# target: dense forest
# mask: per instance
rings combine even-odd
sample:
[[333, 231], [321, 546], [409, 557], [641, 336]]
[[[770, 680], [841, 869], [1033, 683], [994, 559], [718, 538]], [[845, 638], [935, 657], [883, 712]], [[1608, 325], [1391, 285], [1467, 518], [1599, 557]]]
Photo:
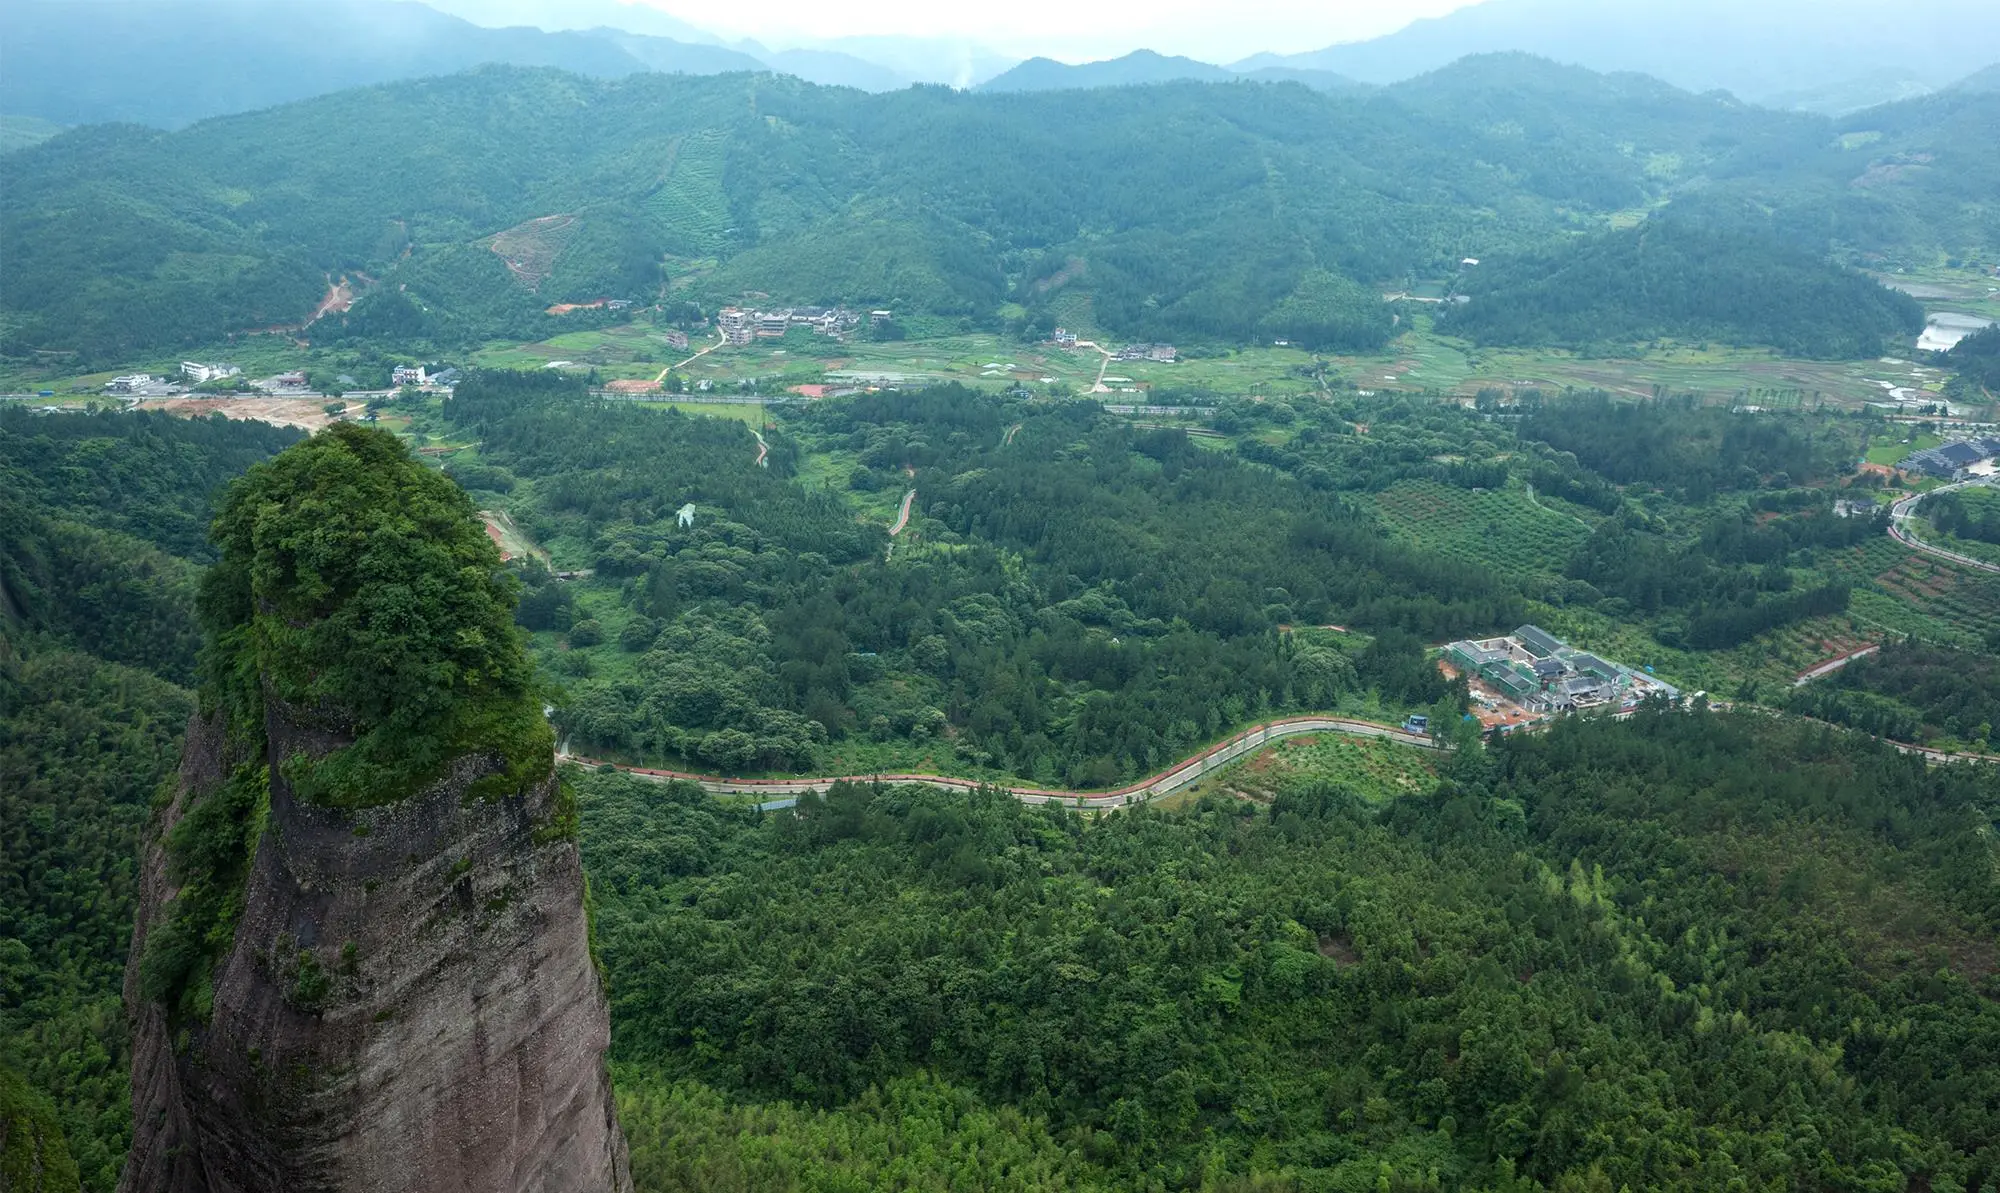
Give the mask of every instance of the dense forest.
[[[596, 572], [580, 597], [524, 566], [523, 625], [564, 636], [569, 649], [549, 656], [568, 689], [559, 720], [578, 747], [728, 770], [810, 768], [827, 742], [892, 739], [947, 752], [959, 763], [1034, 780], [1100, 786], [1151, 772], [1253, 718], [1374, 698], [1393, 708], [1448, 703], [1452, 694], [1423, 659], [1422, 641], [1503, 627], [1521, 619], [1522, 604], [1497, 577], [1389, 543], [1361, 512], [1288, 478], [1194, 446], [1182, 432], [1142, 432], [1086, 403], [1039, 407], [956, 388], [826, 402], [774, 431], [771, 468], [752, 468], [756, 447], [741, 425], [590, 401], [571, 382], [487, 376], [469, 380], [446, 406], [446, 417], [479, 439], [481, 467], [467, 481], [512, 485], [516, 521], [559, 548], [574, 543]], [[884, 563], [885, 528], [855, 522], [848, 494], [903, 491], [918, 492], [917, 521]], [[804, 452], [852, 460], [843, 491], [786, 477]], [[1346, 623], [1371, 635], [1352, 646], [1294, 641], [1281, 626]]]
[[113, 1188], [129, 1136], [128, 1045], [120, 994], [136, 894], [138, 839], [158, 786], [176, 771], [200, 639], [194, 607], [199, 565], [213, 558], [205, 537], [213, 494], [251, 463], [298, 439], [297, 432], [232, 419], [186, 420], [160, 415], [29, 414], [11, 408], [0, 415], [0, 656], [0, 1104], [0, 1117], [28, 1105], [32, 1118], [58, 1126], [88, 1190]]
[[1582, 395], [1574, 399], [1542, 404], [1530, 410], [1520, 429], [1523, 435], [1575, 456], [1583, 465], [1616, 484], [1657, 486], [1697, 505], [1720, 491], [1823, 485], [1851, 472], [1857, 433], [1834, 417], [1748, 418], [1686, 399], [1645, 402], [1615, 401], [1607, 395]]
[[[1015, 1188], [1439, 1189], [1990, 1186], [1991, 1069], [1966, 1060], [2000, 1047], [1992, 994], [1994, 780], [1983, 770], [1938, 770], [1796, 719], [1651, 712], [1449, 755], [1405, 795], [1289, 772], [1261, 805], [1221, 799], [1094, 824], [999, 797], [848, 785], [782, 816], [729, 808], [691, 788], [576, 772], [597, 936], [613, 995], [615, 1078], [644, 1188], [944, 1186], [956, 1178]], [[1424, 644], [1563, 613], [1636, 629], [1691, 655], [1752, 643], [1847, 607], [1849, 583], [1825, 561], [1884, 541], [1882, 518], [1833, 512], [1869, 421], [1528, 395], [1461, 406], [1385, 398], [1216, 403], [1221, 442], [1114, 418], [1093, 402], [1035, 403], [955, 388], [821, 400], [766, 421], [767, 467], [744, 423], [598, 400], [554, 374], [487, 374], [396, 413], [461, 448], [431, 472], [381, 433], [347, 426], [274, 467], [253, 467], [297, 437], [254, 424], [134, 415], [0, 414], [6, 634], [0, 668], [0, 1115], [68, 1145], [87, 1189], [112, 1185], [129, 1129], [119, 982], [130, 926], [135, 843], [193, 701], [201, 568], [234, 551], [205, 587], [224, 639], [291, 597], [246, 590], [298, 564], [260, 557], [244, 526], [323, 521], [339, 487], [395, 486], [410, 518], [503, 509], [571, 578], [526, 555], [509, 566], [560, 728], [578, 751], [724, 771], [931, 767], [1002, 780], [1103, 787], [1159, 767], [1253, 718], [1305, 708], [1453, 716], [1463, 696], [1433, 671]], [[1989, 653], [1897, 646], [1789, 695], [1792, 711], [1888, 737], [1988, 748], [1995, 710]], [[1444, 525], [1397, 531], [1391, 498], [1411, 491], [1511, 500], [1565, 531], [1541, 557], [1442, 550]], [[359, 635], [291, 678], [323, 692], [392, 691], [394, 662]], [[485, 541], [459, 538], [444, 568], [487, 577], [459, 593], [490, 624], [511, 598]], [[423, 739], [362, 761], [422, 773]], [[917, 491], [908, 528], [886, 532], [907, 491]]]
[[1945, 362], [1955, 373], [1949, 388], [1966, 400], [1985, 400], [1996, 391], [2000, 391], [2000, 327], [1990, 327], [1960, 340], [1945, 356]]
[[1919, 507], [1922, 514], [1940, 532], [1962, 539], [2000, 545], [2000, 502], [1993, 493], [1979, 489], [1949, 491], [1926, 497]]
[[[1389, 317], [1367, 301], [1377, 285], [1448, 274], [1468, 254], [1485, 259], [1459, 321], [1482, 339], [1583, 344], [1671, 335], [1738, 339], [1811, 355], [1863, 353], [1908, 322], [1905, 305], [1822, 263], [1829, 253], [1920, 260], [1994, 250], [1978, 187], [2000, 97], [1965, 92], [1930, 114], [1962, 135], [1940, 147], [1934, 124], [1897, 109], [1856, 152], [1828, 152], [1833, 124], [1589, 73], [1518, 55], [1492, 55], [1373, 93], [1322, 94], [1295, 83], [1232, 82], [986, 96], [925, 87], [874, 96], [777, 77], [642, 75], [615, 81], [508, 67], [346, 92], [163, 133], [126, 126], [83, 127], [12, 155], [0, 226], [11, 281], [0, 301], [6, 353], [54, 352], [87, 367], [301, 321], [342, 277], [367, 290], [350, 314], [310, 329], [316, 340], [380, 334], [430, 346], [553, 333], [549, 304], [611, 296], [721, 304], [754, 292], [793, 302], [881, 305], [993, 327], [1044, 328], [1082, 311], [1118, 338], [1235, 342], [1271, 337], [1347, 351], [1379, 346]], [[1671, 195], [1695, 217], [1571, 239]], [[1956, 162], [1952, 170], [1903, 168], [1918, 147]], [[502, 136], [487, 118], [497, 105], [512, 114]], [[1739, 210], [1773, 213], [1746, 232]]]
[[1849, 664], [1830, 677], [1798, 690], [1789, 703], [1790, 710], [1903, 742], [1928, 743], [1944, 740], [1984, 752], [1996, 749], [1995, 726], [2000, 724], [2000, 662], [1993, 655], [1921, 643], [1891, 644], [1877, 654]]
[[[1457, 760], [1436, 790], [1386, 803], [1313, 779], [1284, 786], [1269, 806], [1210, 799], [1185, 814], [1125, 813], [1098, 824], [994, 796], [848, 785], [779, 816], [724, 809], [697, 791], [602, 774], [577, 777], [636, 1173], [659, 1189], [910, 1185], [937, 1188], [971, 1163], [985, 1188], [1436, 1190], [1990, 1187], [2000, 1019], [1991, 988], [2000, 903], [1989, 836], [2000, 802], [1990, 771], [1926, 767], [1862, 740], [1759, 717], [1657, 712], [1624, 724], [1576, 723]], [[697, 1140], [754, 1132], [757, 1148], [704, 1147], [678, 1137], [684, 1123]]]

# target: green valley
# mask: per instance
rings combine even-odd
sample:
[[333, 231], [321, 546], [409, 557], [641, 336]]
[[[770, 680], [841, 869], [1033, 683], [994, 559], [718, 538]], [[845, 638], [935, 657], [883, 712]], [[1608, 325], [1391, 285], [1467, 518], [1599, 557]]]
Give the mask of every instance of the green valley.
[[[1270, 54], [1229, 67], [1147, 52], [1079, 67], [1037, 57], [989, 85], [818, 86], [783, 73], [666, 73], [783, 60], [867, 83], [880, 42], [972, 71], [978, 47], [898, 36], [772, 49], [610, 29], [627, 17], [701, 34], [641, 4], [459, 0], [495, 29], [422, 10], [403, 34], [185, 0], [202, 30], [345, 30], [291, 60], [162, 62], [158, 95], [119, 95], [98, 68], [63, 103], [232, 112], [232, 94], [304, 98], [164, 128], [0, 120], [0, 1190], [485, 1190], [1227, 1193], [1996, 1193], [2000, 1166], [2000, 328], [2000, 90], [1829, 78], [1826, 93], [1906, 96], [1834, 117], [1501, 51], [1371, 86]], [[1495, 0], [1409, 32], [1451, 37], [1526, 0]], [[314, 77], [392, 80], [315, 95]]]

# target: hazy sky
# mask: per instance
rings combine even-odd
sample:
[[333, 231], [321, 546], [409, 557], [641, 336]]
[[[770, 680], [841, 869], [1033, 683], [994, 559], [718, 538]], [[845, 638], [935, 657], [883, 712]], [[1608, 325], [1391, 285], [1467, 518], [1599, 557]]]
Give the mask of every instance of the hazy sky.
[[700, 27], [778, 45], [857, 34], [890, 34], [968, 38], [1006, 52], [1079, 61], [1119, 55], [1141, 46], [1213, 62], [1228, 62], [1262, 50], [1297, 52], [1390, 32], [1419, 17], [1436, 16], [1466, 5], [1470, 0], [1007, 0], [1000, 4], [920, 0], [874, 0], [868, 3], [828, 3], [824, 0], [770, 0], [722, 5], [696, 0], [640, 0]]

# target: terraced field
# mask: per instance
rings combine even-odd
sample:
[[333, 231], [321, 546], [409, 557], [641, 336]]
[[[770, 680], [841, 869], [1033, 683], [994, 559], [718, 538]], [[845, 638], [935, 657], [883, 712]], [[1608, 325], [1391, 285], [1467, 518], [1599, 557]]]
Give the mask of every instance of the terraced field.
[[689, 257], [708, 257], [726, 248], [730, 217], [728, 201], [722, 187], [726, 134], [719, 130], [702, 130], [678, 141], [662, 184], [645, 200], [649, 211], [668, 234], [670, 250]]
[[1894, 632], [1959, 643], [1977, 643], [2000, 629], [2000, 576], [1976, 573], [1910, 550], [1885, 537], [1852, 549], [1822, 556], [1822, 567], [1855, 585], [1851, 612], [1872, 625]]
[[1574, 548], [1591, 534], [1591, 528], [1576, 516], [1538, 503], [1524, 488], [1511, 481], [1507, 489], [1461, 489], [1437, 481], [1401, 481], [1373, 497], [1378, 514], [1396, 535], [1444, 555], [1514, 575], [1545, 575], [1558, 573]]
[[530, 290], [536, 290], [553, 270], [556, 259], [577, 232], [576, 216], [559, 213], [529, 220], [489, 237], [484, 243], [489, 250], [501, 257], [518, 282]]

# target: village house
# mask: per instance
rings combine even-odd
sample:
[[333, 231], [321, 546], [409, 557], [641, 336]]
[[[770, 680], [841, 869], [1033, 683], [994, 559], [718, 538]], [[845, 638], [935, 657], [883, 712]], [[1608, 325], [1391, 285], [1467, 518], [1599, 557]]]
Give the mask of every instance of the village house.
[[718, 313], [717, 322], [725, 343], [736, 346], [746, 345], [752, 341], [753, 333], [750, 313], [736, 307], [725, 307]]
[[223, 363], [206, 364], [184, 360], [180, 366], [182, 374], [191, 382], [198, 385], [213, 380], [225, 379], [239, 375], [241, 371], [237, 365]]

